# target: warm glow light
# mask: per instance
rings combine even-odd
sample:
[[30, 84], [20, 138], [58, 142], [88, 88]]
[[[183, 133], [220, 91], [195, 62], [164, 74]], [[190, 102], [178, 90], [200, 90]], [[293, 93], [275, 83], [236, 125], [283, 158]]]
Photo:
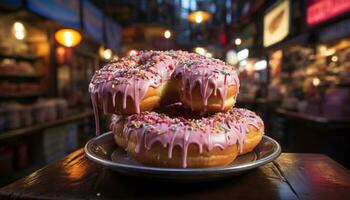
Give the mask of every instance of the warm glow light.
[[171, 31], [169, 30], [165, 30], [164, 32], [164, 36], [167, 40], [168, 39], [171, 37]]
[[24, 25], [20, 22], [15, 22], [13, 25], [12, 31], [14, 35], [17, 38], [15, 39], [22, 40], [24, 39], [26, 35], [26, 31]]
[[332, 56], [331, 60], [334, 62], [337, 62], [338, 61], [338, 57], [336, 56]]
[[[65, 175], [69, 180], [70, 181], [74, 182], [80, 180], [88, 173], [88, 169], [87, 165], [70, 165], [62, 164], [61, 166], [63, 171], [65, 172]], [[79, 152], [75, 151], [77, 152], [74, 152], [70, 155], [74, 158], [77, 157]], [[34, 178], [33, 176], [32, 178]]]
[[205, 56], [209, 58], [212, 58], [213, 54], [212, 56], [212, 53], [208, 52], [204, 54], [206, 55]]
[[73, 36], [71, 32], [66, 31], [65, 33], [64, 31], [64, 38], [65, 46], [70, 47], [72, 46], [73, 42]]
[[327, 48], [325, 45], [320, 45], [319, 48], [319, 52], [323, 53], [324, 52], [328, 49]]
[[257, 71], [266, 69], [267, 65], [267, 61], [265, 60], [259, 60], [261, 61], [257, 61], [254, 65], [254, 69]]
[[324, 52], [325, 57], [326, 56], [330, 56], [334, 54], [335, 54], [336, 50], [334, 49], [326, 49], [328, 50]]
[[318, 78], [314, 78], [312, 81], [313, 86], [318, 86], [320, 83], [320, 79]]
[[237, 55], [236, 51], [232, 50], [229, 50], [226, 54], [226, 62], [229, 64], [233, 65], [237, 64]]
[[55, 34], [55, 38], [58, 43], [66, 47], [73, 47], [79, 44], [82, 38], [81, 34], [77, 31], [72, 29], [59, 29]]
[[113, 55], [112, 60], [116, 61], [119, 60], [119, 59], [118, 55]]
[[244, 60], [239, 63], [239, 64], [241, 67], [245, 67], [247, 64], [247, 60]]
[[17, 32], [16, 31], [15, 36], [18, 40], [22, 40], [26, 37], [25, 36], [24, 32]]
[[112, 50], [110, 49], [105, 49], [103, 52], [103, 58], [107, 60], [111, 59], [112, 57]]
[[332, 48], [328, 48], [324, 45], [320, 45], [319, 47], [319, 51], [321, 55], [325, 56], [329, 56], [333, 55], [336, 51], [336, 50]]
[[248, 49], [244, 49], [242, 50], [237, 53], [237, 57], [238, 61], [241, 61], [247, 59], [249, 55], [249, 50]]
[[243, 42], [242, 41], [240, 38], [236, 38], [235, 40], [235, 44], [238, 45], [239, 45]]
[[128, 56], [132, 56], [137, 54], [137, 51], [135, 50], [130, 50], [128, 54], [130, 55]]
[[20, 22], [15, 22], [14, 25], [14, 30], [17, 32], [21, 32], [25, 31], [24, 25]]
[[196, 47], [194, 50], [195, 52], [201, 55], [205, 55], [207, 52], [207, 50], [205, 48], [201, 47]]
[[197, 23], [201, 23], [203, 20], [203, 14], [202, 13], [198, 13], [195, 17], [195, 22]]
[[190, 13], [188, 16], [188, 20], [195, 23], [199, 23], [198, 24], [208, 20], [211, 18], [211, 14], [209, 12], [203, 11], [197, 11]]

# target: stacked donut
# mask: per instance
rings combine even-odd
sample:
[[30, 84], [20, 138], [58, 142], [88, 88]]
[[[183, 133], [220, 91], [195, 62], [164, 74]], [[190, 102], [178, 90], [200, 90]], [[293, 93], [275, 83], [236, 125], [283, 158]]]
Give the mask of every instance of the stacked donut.
[[141, 51], [136, 55], [124, 57], [117, 61], [109, 63], [95, 73], [89, 86], [96, 122], [96, 130], [99, 134], [99, 110], [103, 110], [104, 114], [113, 114], [110, 126], [114, 134], [116, 143], [127, 151], [129, 156], [146, 165], [165, 167], [187, 167], [191, 168], [221, 166], [231, 163], [237, 156], [251, 151], [260, 141], [264, 132], [264, 123], [255, 113], [245, 109], [234, 108], [239, 89], [239, 82], [236, 69], [217, 59], [209, 58], [196, 54], [183, 51]]

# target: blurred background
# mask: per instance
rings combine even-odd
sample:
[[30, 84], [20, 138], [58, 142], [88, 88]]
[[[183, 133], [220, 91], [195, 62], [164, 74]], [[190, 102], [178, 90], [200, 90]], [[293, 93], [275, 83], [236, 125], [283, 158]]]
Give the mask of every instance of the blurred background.
[[[350, 130], [350, 0], [217, 0], [38, 0], [0, 0], [0, 187], [28, 174], [50, 162], [54, 161], [83, 146], [87, 140], [95, 136], [95, 127], [88, 89], [88, 84], [95, 70], [110, 60], [133, 54], [140, 50], [156, 50], [181, 49], [221, 59], [232, 65], [239, 66], [241, 86], [237, 106], [255, 110], [265, 120], [266, 134], [276, 139], [282, 146], [284, 152], [324, 153], [349, 168], [350, 162], [349, 150]], [[105, 119], [101, 127], [106, 131], [108, 127]]]

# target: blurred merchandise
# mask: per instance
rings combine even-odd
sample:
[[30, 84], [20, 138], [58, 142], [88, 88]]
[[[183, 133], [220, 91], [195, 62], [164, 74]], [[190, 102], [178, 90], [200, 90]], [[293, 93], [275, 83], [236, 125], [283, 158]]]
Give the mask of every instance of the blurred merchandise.
[[3, 59], [0, 64], [0, 75], [34, 75], [37, 73], [30, 62], [21, 61], [17, 62], [13, 59]]
[[[347, 110], [350, 100], [347, 94], [350, 87], [349, 75], [350, 73], [350, 39], [344, 39], [328, 44], [317, 44], [315, 49], [307, 45], [295, 45], [283, 50], [283, 54], [277, 56], [277, 51], [271, 53], [270, 66], [271, 64], [269, 91], [269, 100], [279, 96], [282, 100], [281, 107], [289, 110], [293, 110], [306, 113], [315, 116], [321, 116], [330, 119], [337, 119], [348, 118], [350, 114]], [[279, 68], [282, 70], [274, 70]]]
[[[90, 98], [86, 98], [88, 94], [87, 86], [94, 71], [98, 68], [100, 59], [98, 53], [99, 46], [103, 46], [107, 49], [109, 54], [103, 62], [117, 57], [122, 50], [121, 40], [122, 28], [113, 18], [105, 16], [89, 1], [70, 1], [62, 4], [55, 1], [43, 1], [39, 3], [35, 1], [0, 1], [0, 138], [0, 186], [22, 177], [48, 162], [59, 158], [81, 146], [85, 140], [93, 135], [92, 111], [90, 105]], [[16, 3], [16, 7], [2, 6], [5, 4], [12, 5]], [[57, 132], [58, 136], [49, 133], [50, 131]], [[62, 144], [62, 148], [51, 149]], [[84, 8], [84, 16], [79, 10]], [[75, 40], [78, 35], [81, 40]], [[170, 38], [168, 44], [172, 44]], [[83, 23], [86, 28], [82, 29]], [[58, 37], [54, 38], [56, 32]]]
[[57, 117], [59, 118], [63, 118], [63, 117], [67, 116], [68, 108], [68, 104], [66, 100], [64, 99], [55, 99], [57, 113]]
[[5, 95], [3, 96], [10, 95], [20, 95], [35, 94], [40, 92], [40, 86], [36, 83], [20, 83], [18, 84], [7, 81], [5, 81], [0, 83], [0, 95]]
[[41, 124], [45, 122], [46, 120], [46, 110], [44, 104], [40, 101], [39, 101], [33, 105], [33, 115], [35, 123]]
[[46, 112], [46, 120], [44, 121], [52, 121], [56, 119], [57, 115], [56, 106], [54, 101], [53, 100], [49, 100], [43, 103], [43, 104], [45, 108]]
[[16, 93], [18, 90], [17, 85], [13, 83], [6, 81], [4, 81], [0, 83], [0, 95], [7, 95], [16, 94]]
[[2, 127], [2, 130], [8, 130], [40, 124], [62, 118], [66, 117], [68, 114], [67, 101], [63, 99], [40, 99], [32, 104], [21, 104], [12, 102], [10, 103], [5, 103], [1, 104], [0, 117], [0, 127]]
[[20, 112], [21, 106], [18, 104], [14, 103], [10, 103], [5, 106], [7, 108], [7, 112], [6, 127], [9, 129], [13, 129], [20, 128], [21, 126], [21, 116]]
[[40, 91], [40, 86], [36, 83], [22, 83], [18, 85], [18, 90], [17, 94], [30, 94], [39, 93]]
[[329, 119], [340, 119], [345, 118], [350, 116], [350, 88], [341, 88], [337, 87], [335, 88], [329, 88], [326, 90], [324, 100], [323, 98], [322, 111], [323, 115]]
[[21, 111], [22, 125], [25, 126], [31, 126], [33, 123], [32, 111], [33, 107], [32, 106], [24, 105], [22, 107], [21, 105], [21, 109], [20, 113]]

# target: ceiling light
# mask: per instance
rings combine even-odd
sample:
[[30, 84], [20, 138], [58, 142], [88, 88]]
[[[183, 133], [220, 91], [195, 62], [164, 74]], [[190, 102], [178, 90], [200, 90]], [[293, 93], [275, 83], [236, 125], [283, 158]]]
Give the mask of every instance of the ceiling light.
[[55, 34], [55, 38], [58, 43], [66, 47], [73, 47], [79, 44], [82, 38], [81, 34], [77, 31], [72, 29], [59, 29]]
[[211, 14], [209, 12], [203, 11], [197, 11], [190, 13], [188, 16], [188, 20], [194, 23], [198, 23], [198, 24], [206, 21], [210, 19], [211, 18]]
[[236, 45], [240, 45], [242, 42], [243, 41], [239, 38], [236, 38], [234, 42], [235, 42]]
[[169, 39], [171, 36], [172, 35], [170, 30], [165, 30], [164, 33], [164, 37], [167, 39]]
[[26, 30], [24, 26], [21, 22], [16, 22], [13, 24], [12, 33], [14, 34], [15, 38], [19, 40], [23, 40], [25, 38], [26, 34]]
[[103, 58], [106, 60], [110, 60], [112, 57], [112, 50], [110, 49], [105, 49], [103, 52]]
[[318, 78], [314, 78], [312, 81], [313, 86], [318, 86], [320, 83], [320, 79]]

